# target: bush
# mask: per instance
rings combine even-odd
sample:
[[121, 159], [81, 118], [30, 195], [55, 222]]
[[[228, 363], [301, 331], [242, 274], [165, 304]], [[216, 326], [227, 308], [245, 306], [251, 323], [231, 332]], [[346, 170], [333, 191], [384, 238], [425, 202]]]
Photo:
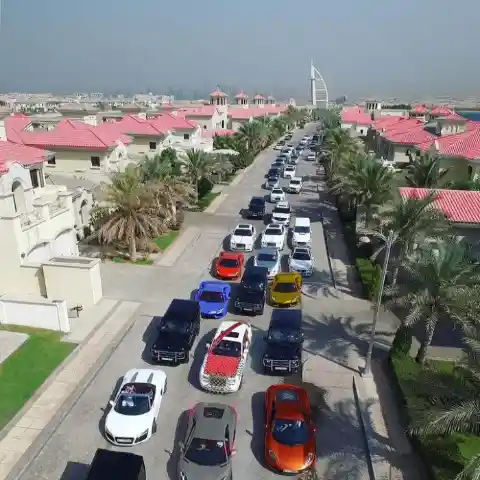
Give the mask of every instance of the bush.
[[356, 261], [356, 266], [360, 276], [361, 281], [363, 285], [365, 294], [370, 300], [376, 298], [377, 293], [380, 286], [381, 274], [381, 270], [379, 266], [374, 263], [369, 259], [357, 258]]
[[208, 179], [204, 177], [199, 180], [197, 187], [198, 189], [198, 197], [201, 198], [203, 197], [211, 191], [213, 187], [213, 183]]
[[412, 339], [413, 333], [411, 327], [400, 326], [397, 331], [393, 340], [391, 350], [391, 355], [409, 355], [411, 349], [412, 343]]

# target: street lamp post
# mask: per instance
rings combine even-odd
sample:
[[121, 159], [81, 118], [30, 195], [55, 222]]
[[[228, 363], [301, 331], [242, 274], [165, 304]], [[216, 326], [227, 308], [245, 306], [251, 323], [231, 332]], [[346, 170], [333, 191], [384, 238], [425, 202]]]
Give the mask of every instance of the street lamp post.
[[371, 376], [371, 365], [372, 357], [376, 334], [376, 327], [379, 315], [383, 294], [385, 282], [391, 250], [393, 242], [393, 231], [389, 231], [388, 237], [381, 236], [384, 241], [386, 241], [386, 250], [383, 265], [380, 285], [377, 293], [376, 304], [375, 302], [374, 313], [371, 328], [371, 332], [366, 359], [365, 366], [361, 376]]

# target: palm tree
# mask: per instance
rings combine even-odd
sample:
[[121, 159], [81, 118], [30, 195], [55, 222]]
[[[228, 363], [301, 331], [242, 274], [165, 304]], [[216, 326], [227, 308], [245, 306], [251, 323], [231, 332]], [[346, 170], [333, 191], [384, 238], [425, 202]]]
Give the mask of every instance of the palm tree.
[[[480, 332], [478, 326], [468, 332], [464, 339], [464, 356], [454, 368], [453, 374], [430, 370], [421, 372], [419, 377], [408, 387], [413, 389], [428, 401], [429, 406], [428, 410], [422, 409], [418, 412], [419, 419], [411, 426], [410, 431], [415, 434], [439, 436], [456, 434], [480, 436], [480, 402], [479, 398], [480, 388]], [[454, 480], [480, 480], [480, 454], [476, 452], [460, 473], [456, 476]], [[475, 297], [479, 298], [477, 290]], [[477, 312], [479, 306], [477, 300]]]
[[241, 125], [237, 132], [239, 138], [245, 145], [248, 151], [252, 152], [254, 155], [258, 154], [262, 147], [265, 137], [265, 133], [263, 125], [257, 121], [249, 121]]
[[139, 167], [144, 181], [157, 181], [162, 180], [168, 177], [180, 176], [180, 171], [178, 167], [178, 163], [176, 161], [176, 152], [172, 149], [165, 149], [160, 154], [156, 154], [152, 157], [146, 156], [140, 164]]
[[444, 187], [453, 190], [480, 191], [480, 177], [476, 177], [468, 180], [463, 180], [451, 181]]
[[137, 255], [137, 245], [157, 236], [166, 230], [165, 218], [160, 216], [153, 192], [141, 180], [141, 175], [138, 169], [132, 166], [127, 168], [125, 172], [114, 175], [110, 184], [103, 185], [105, 200], [111, 207], [111, 211], [101, 219], [98, 232], [98, 238], [101, 243], [108, 244], [119, 242], [125, 243], [128, 247], [130, 259], [135, 262]]
[[203, 178], [210, 180], [218, 164], [217, 158], [201, 150], [191, 149], [179, 158], [180, 167], [183, 173], [189, 180], [194, 190], [194, 197], [195, 203], [198, 203], [199, 196], [198, 189], [199, 183]]
[[[417, 244], [428, 238], [441, 238], [450, 234], [450, 226], [444, 214], [440, 211], [432, 207], [436, 197], [436, 193], [432, 192], [423, 198], [411, 198], [403, 199], [398, 197], [382, 211], [381, 218], [381, 223], [379, 227], [380, 238], [384, 237], [383, 232], [393, 231], [393, 246], [394, 268], [393, 272], [392, 283], [396, 284], [400, 264], [402, 264], [407, 256], [412, 254]], [[385, 248], [384, 244], [374, 253], [374, 258]], [[376, 233], [374, 230], [372, 233], [375, 238]]]
[[439, 157], [435, 157], [428, 154], [423, 154], [416, 157], [408, 168], [408, 173], [406, 177], [407, 184], [411, 187], [424, 188], [437, 188], [441, 185], [442, 180], [448, 172], [450, 168], [441, 168], [440, 165], [441, 161]]
[[326, 170], [331, 177], [342, 161], [358, 151], [358, 147], [348, 133], [340, 129], [334, 129], [325, 131], [324, 150], [327, 161]]
[[[426, 332], [416, 357], [417, 362], [423, 365], [437, 325], [439, 320], [451, 317], [450, 312], [454, 305], [457, 312], [462, 293], [468, 289], [474, 288], [480, 281], [480, 263], [473, 260], [468, 249], [459, 243], [458, 239], [452, 237], [438, 243], [435, 249], [428, 247], [418, 248], [412, 255], [407, 258], [403, 267], [406, 274], [406, 280], [386, 288], [385, 295], [390, 299], [388, 303], [397, 305], [406, 309], [407, 314], [404, 320], [404, 326], [410, 327], [417, 323], [422, 323]], [[462, 318], [457, 315], [453, 318], [457, 320]]]
[[374, 212], [379, 206], [384, 204], [391, 199], [392, 193], [392, 187], [395, 173], [392, 170], [384, 166], [373, 158], [364, 154], [358, 154], [348, 158], [340, 166], [337, 173], [332, 181], [333, 185], [329, 191], [334, 194], [347, 199], [351, 207], [355, 208], [360, 205], [365, 208], [366, 218], [366, 226], [370, 226]]

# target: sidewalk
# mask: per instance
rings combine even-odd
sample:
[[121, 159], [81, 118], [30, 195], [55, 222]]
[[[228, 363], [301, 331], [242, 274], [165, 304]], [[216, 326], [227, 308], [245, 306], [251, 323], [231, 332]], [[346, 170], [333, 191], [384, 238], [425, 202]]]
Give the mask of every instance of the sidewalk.
[[[134, 302], [122, 302], [116, 307], [106, 301], [105, 309], [109, 308], [110, 315], [104, 323], [86, 339], [85, 343], [78, 347], [69, 358], [45, 383], [36, 394], [14, 418], [2, 432], [0, 443], [0, 480], [6, 479], [20, 458], [25, 455], [40, 434], [68, 398], [75, 390], [82, 379], [92, 368], [100, 366], [99, 358], [111, 349], [115, 347], [115, 343], [132, 324], [135, 320], [134, 313], [141, 304]], [[86, 334], [85, 330], [78, 333], [79, 337]]]

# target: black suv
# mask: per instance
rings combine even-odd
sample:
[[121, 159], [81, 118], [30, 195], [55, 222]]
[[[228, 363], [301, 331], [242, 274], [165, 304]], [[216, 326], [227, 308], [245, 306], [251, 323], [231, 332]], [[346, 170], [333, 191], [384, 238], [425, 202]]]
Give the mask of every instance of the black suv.
[[146, 473], [144, 461], [142, 456], [128, 452], [113, 451], [104, 449], [97, 449], [97, 450], [90, 466], [88, 475], [86, 480], [103, 480], [107, 478], [113, 478], [117, 480], [146, 480]]
[[303, 341], [302, 324], [302, 313], [300, 309], [287, 310], [281, 309], [276, 309], [272, 312], [272, 316], [267, 334], [264, 338], [266, 345], [266, 350], [263, 357], [263, 366], [265, 373], [285, 375], [286, 374], [300, 372], [302, 364], [302, 345]]
[[151, 348], [151, 354], [154, 361], [173, 365], [177, 365], [181, 363], [188, 363], [190, 350], [199, 331], [200, 325], [200, 308], [198, 302], [192, 300], [174, 299], [169, 306], [165, 314], [161, 319], [157, 332], [157, 336]]
[[251, 218], [262, 218], [263, 220], [264, 213], [265, 215], [266, 204], [264, 197], [260, 197], [256, 196], [252, 197], [249, 203], [248, 210], [248, 217]]
[[235, 299], [234, 306], [237, 311], [244, 313], [250, 313], [254, 315], [262, 314], [264, 310], [268, 281], [268, 269], [264, 267], [250, 266], [246, 268], [239, 286], [237, 298]]

